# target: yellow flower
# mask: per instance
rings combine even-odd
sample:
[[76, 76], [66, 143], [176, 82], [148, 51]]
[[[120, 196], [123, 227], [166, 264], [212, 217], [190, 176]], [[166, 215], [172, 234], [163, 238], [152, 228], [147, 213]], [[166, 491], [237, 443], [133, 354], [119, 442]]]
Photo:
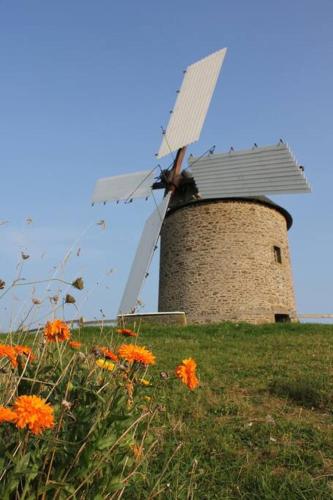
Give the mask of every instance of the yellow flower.
[[175, 372], [177, 377], [192, 390], [198, 387], [199, 381], [196, 375], [196, 362], [192, 358], [188, 358], [183, 360], [181, 364], [177, 366]]
[[151, 386], [151, 383], [146, 379], [142, 378], [140, 380], [139, 378], [139, 382], [141, 383], [141, 385], [147, 386]]
[[97, 359], [96, 361], [96, 365], [101, 368], [106, 369], [110, 371], [112, 371], [114, 370], [116, 365], [110, 361], [108, 361], [104, 359]]
[[70, 330], [67, 324], [61, 320], [55, 319], [57, 320], [47, 322], [44, 328], [44, 335], [45, 339], [51, 342], [59, 341], [60, 342], [70, 339]]
[[126, 360], [131, 363], [134, 361], [147, 365], [150, 364], [155, 364], [156, 360], [155, 356], [147, 349], [144, 347], [137, 346], [133, 344], [122, 344], [118, 350], [119, 355]]
[[16, 417], [16, 426], [19, 428], [23, 428], [27, 427], [33, 434], [38, 435], [45, 429], [52, 428], [54, 427], [54, 416], [52, 407], [42, 399], [34, 395], [30, 396], [23, 395], [17, 398], [13, 406]]

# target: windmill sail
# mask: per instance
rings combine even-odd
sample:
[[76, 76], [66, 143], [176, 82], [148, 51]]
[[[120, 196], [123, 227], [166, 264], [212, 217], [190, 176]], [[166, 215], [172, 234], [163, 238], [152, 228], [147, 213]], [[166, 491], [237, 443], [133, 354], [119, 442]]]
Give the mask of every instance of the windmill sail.
[[148, 271], [163, 222], [170, 199], [171, 193], [168, 193], [163, 199], [159, 206], [155, 209], [146, 222], [143, 231], [130, 272], [129, 276], [121, 302], [118, 314], [134, 313], [136, 307], [138, 298], [142, 285], [144, 279]]
[[203, 126], [204, 122], [223, 62], [227, 49], [222, 49], [189, 66], [186, 70], [182, 85], [176, 100], [175, 106], [170, 118], [167, 128], [163, 136], [162, 141], [157, 157], [160, 158], [166, 155], [198, 140]]
[[265, 147], [256, 147], [250, 150], [236, 151], [220, 154], [212, 154], [200, 159], [191, 156], [190, 163], [191, 170], [200, 194], [204, 198], [214, 198], [251, 196], [273, 194], [306, 193], [311, 191], [310, 186], [305, 177], [302, 168], [296, 162], [287, 145], [282, 144]]
[[154, 181], [154, 171], [147, 170], [134, 173], [110, 177], [98, 179], [95, 186], [92, 198], [93, 203], [112, 201], [125, 200], [149, 196], [151, 193], [151, 187]]

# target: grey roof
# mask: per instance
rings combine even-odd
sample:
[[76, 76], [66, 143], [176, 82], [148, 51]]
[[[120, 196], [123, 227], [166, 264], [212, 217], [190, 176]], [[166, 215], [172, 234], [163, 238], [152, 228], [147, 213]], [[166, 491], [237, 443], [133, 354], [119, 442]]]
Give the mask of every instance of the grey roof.
[[236, 151], [220, 154], [213, 154], [200, 158], [191, 157], [189, 161], [191, 170], [200, 194], [204, 198], [263, 196], [267, 194], [281, 194], [310, 192], [310, 187], [303, 173], [303, 168], [296, 161], [287, 145], [280, 143], [276, 145], [264, 147], [254, 147], [248, 150]]

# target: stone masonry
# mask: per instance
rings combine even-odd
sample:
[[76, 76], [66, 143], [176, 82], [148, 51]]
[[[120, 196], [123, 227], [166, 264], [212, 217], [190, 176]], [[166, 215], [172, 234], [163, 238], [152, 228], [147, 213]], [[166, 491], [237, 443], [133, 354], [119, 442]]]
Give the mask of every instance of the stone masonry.
[[277, 315], [288, 315], [291, 321], [297, 321], [288, 243], [287, 224], [289, 214], [278, 206], [257, 200], [241, 199], [223, 199], [193, 202], [170, 211], [164, 222], [161, 234], [159, 301], [159, 311], [185, 311], [189, 323], [204, 323], [225, 321], [259, 323], [274, 323], [277, 319]]

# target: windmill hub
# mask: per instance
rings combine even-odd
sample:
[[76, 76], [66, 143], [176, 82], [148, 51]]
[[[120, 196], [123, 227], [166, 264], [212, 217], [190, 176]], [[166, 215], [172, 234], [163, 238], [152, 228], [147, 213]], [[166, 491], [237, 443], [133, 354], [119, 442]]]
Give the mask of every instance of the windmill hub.
[[170, 191], [172, 192], [172, 196], [170, 200], [169, 207], [171, 209], [184, 204], [195, 200], [199, 198], [198, 190], [194, 179], [192, 174], [187, 170], [182, 171], [181, 173], [173, 177], [171, 172], [167, 170], [161, 173], [160, 178], [157, 182], [153, 184], [153, 189], [165, 189], [166, 192]]

